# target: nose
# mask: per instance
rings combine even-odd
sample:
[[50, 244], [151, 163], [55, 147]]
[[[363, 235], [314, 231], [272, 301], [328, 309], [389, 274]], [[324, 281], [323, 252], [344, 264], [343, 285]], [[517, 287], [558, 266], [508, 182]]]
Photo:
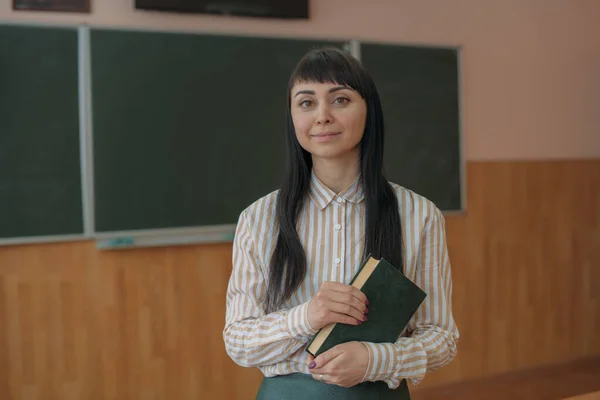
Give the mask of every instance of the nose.
[[319, 107], [316, 121], [318, 125], [324, 125], [329, 124], [333, 122], [333, 118], [329, 109], [327, 105], [325, 104]]

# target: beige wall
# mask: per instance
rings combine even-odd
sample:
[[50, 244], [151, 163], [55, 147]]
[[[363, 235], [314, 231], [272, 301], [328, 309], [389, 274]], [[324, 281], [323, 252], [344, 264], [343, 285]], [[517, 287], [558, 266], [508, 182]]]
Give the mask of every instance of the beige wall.
[[141, 28], [240, 33], [245, 34], [306, 36], [341, 38], [353, 38], [376, 41], [460, 46], [462, 50], [463, 93], [463, 119], [466, 159], [471, 160], [502, 160], [584, 158], [600, 158], [600, 2], [596, 0], [400, 0], [312, 0], [310, 21], [283, 21], [142, 12], [133, 10], [133, 0], [93, 0], [93, 13], [89, 15], [25, 12], [12, 12], [12, 0], [0, 0], [0, 21], [37, 21], [38, 22], [121, 26]]

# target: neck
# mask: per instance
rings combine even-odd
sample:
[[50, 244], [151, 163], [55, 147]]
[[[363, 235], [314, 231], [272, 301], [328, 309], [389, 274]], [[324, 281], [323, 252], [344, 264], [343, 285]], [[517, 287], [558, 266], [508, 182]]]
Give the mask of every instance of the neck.
[[316, 176], [323, 184], [336, 193], [339, 193], [351, 185], [359, 175], [360, 171], [360, 154], [357, 156], [347, 157], [343, 159], [332, 159], [313, 157], [313, 169]]

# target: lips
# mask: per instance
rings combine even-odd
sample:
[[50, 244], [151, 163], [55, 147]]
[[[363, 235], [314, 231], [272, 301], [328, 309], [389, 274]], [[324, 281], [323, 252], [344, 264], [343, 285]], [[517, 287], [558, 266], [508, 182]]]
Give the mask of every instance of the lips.
[[323, 136], [336, 135], [340, 133], [341, 132], [329, 131], [324, 131], [326, 132], [322, 132], [311, 135], [314, 136]]
[[321, 142], [326, 142], [334, 139], [342, 133], [340, 132], [322, 132], [315, 134], [311, 135], [311, 137], [314, 141]]
[[311, 135], [311, 136], [316, 138], [323, 137], [332, 137], [341, 134], [341, 132], [322, 132], [320, 133], [319, 133]]

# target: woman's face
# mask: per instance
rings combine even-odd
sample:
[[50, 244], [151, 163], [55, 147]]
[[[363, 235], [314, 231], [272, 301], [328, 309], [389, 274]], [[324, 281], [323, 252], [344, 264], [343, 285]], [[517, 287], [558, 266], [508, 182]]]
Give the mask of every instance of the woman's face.
[[360, 155], [359, 145], [364, 133], [366, 118], [366, 103], [359, 93], [348, 87], [334, 83], [299, 82], [291, 89], [291, 114], [297, 138], [301, 146], [313, 156], [330, 159], [347, 157], [349, 155]]

